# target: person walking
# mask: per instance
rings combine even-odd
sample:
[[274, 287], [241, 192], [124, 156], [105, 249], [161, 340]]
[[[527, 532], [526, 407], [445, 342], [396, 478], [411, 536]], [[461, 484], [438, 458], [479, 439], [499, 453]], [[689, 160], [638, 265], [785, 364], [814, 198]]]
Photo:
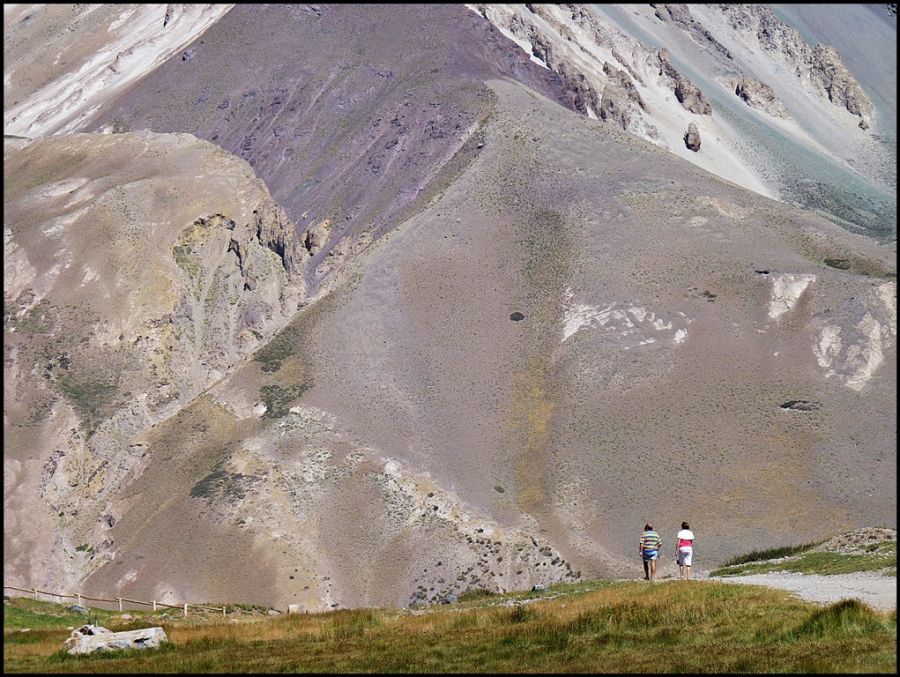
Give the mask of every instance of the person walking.
[[685, 580], [691, 580], [691, 572], [693, 549], [694, 535], [689, 526], [688, 522], [682, 522], [681, 529], [678, 533], [676, 539], [676, 558], [679, 569], [679, 578]]
[[653, 529], [652, 524], [646, 523], [639, 544], [639, 551], [643, 563], [645, 575], [645, 579], [652, 582], [655, 578], [656, 566], [659, 550], [662, 544], [661, 538]]

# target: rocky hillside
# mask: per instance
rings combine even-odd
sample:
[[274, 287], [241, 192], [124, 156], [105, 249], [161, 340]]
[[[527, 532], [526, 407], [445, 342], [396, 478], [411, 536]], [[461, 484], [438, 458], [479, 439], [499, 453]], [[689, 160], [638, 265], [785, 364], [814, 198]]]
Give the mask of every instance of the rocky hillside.
[[[892, 242], [895, 237], [896, 153], [894, 143], [896, 92], [879, 110], [835, 47], [816, 40], [817, 33], [831, 40], [835, 33], [815, 25], [804, 36], [766, 5], [725, 4], [721, 5], [652, 4], [648, 5], [520, 5], [476, 4], [469, 7], [489, 20], [536, 61], [558, 74], [575, 97], [575, 108], [587, 115], [605, 120], [687, 159], [708, 171], [762, 195], [826, 212], [842, 223]], [[896, 30], [874, 20], [869, 10], [860, 7], [844, 21], [865, 23], [867, 41], [855, 42], [852, 53], [871, 90], [880, 95], [882, 86], [872, 81], [896, 80], [894, 61], [881, 58], [886, 48], [896, 45]], [[696, 128], [690, 143], [686, 139], [691, 124]]]
[[[682, 519], [692, 522], [706, 567], [765, 544], [816, 538], [894, 519], [896, 507], [896, 262], [893, 250], [833, 223], [839, 218], [791, 206], [711, 175], [697, 158], [718, 157], [712, 168], [752, 169], [743, 156], [718, 151], [721, 95], [752, 116], [796, 120], [797, 103], [757, 70], [735, 70], [715, 95], [715, 73], [684, 67], [684, 40], [653, 47], [590, 8], [436, 6], [406, 13], [389, 6], [278, 5], [229, 9], [138, 80], [98, 100], [73, 135], [56, 107], [34, 141], [10, 126], [4, 156], [5, 571], [10, 584], [159, 599], [231, 600], [311, 610], [437, 602], [473, 589], [511, 590], [639, 570], [633, 548], [643, 522], [652, 521], [668, 543]], [[730, 29], [672, 5], [651, 7], [654, 25], [689, 35], [726, 60], [743, 54]], [[109, 41], [136, 16], [102, 8], [74, 32]], [[15, 32], [49, 30], [61, 9], [6, 12]], [[879, 120], [874, 104], [864, 131], [847, 108], [816, 94], [852, 134], [872, 134]], [[399, 55], [393, 35], [410, 36]], [[21, 59], [7, 74], [30, 73]]]
[[4, 280], [5, 374], [6, 512], [10, 538], [6, 561], [28, 578], [42, 579], [50, 571], [76, 581], [93, 566], [87, 555], [67, 562], [74, 547], [89, 542], [91, 560], [101, 561], [113, 544], [103, 536], [119, 517], [111, 503], [142, 471], [148, 452], [135, 436], [179, 411], [265, 342], [308, 301], [299, 270], [306, 252], [299, 243], [293, 225], [244, 161], [190, 135], [140, 132], [116, 135], [76, 134], [36, 141], [20, 149], [6, 148], [4, 167]]

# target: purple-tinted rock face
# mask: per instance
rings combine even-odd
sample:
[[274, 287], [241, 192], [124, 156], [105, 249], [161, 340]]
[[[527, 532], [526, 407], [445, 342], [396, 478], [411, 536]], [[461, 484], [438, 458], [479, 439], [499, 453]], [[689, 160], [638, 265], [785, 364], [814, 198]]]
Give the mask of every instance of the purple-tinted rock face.
[[536, 65], [483, 18], [461, 6], [409, 7], [400, 12], [396, 6], [329, 6], [313, 9], [301, 5], [237, 6], [189, 48], [191, 59], [173, 58], [100, 113], [89, 126], [191, 132], [247, 159], [301, 231], [327, 218], [333, 222], [329, 242], [317, 253], [323, 258], [342, 237], [373, 229], [378, 234], [394, 226], [424, 192], [440, 168], [456, 153], [490, 107], [490, 94], [481, 84], [488, 78], [513, 77], [560, 102], [564, 97], [556, 75]]

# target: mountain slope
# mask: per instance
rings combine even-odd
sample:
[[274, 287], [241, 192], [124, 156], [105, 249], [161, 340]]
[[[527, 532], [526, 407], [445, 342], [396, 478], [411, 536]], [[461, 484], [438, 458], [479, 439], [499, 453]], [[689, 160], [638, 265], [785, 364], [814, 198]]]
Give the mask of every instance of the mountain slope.
[[[313, 260], [306, 277], [313, 288], [348, 257], [406, 217], [441, 169], [468, 139], [489, 105], [483, 82], [486, 77], [514, 76], [544, 94], [560, 101], [564, 95], [557, 78], [508, 47], [508, 41], [487, 22], [460, 6], [435, 5], [398, 11], [396, 7], [372, 5], [297, 6], [271, 4], [264, 7], [236, 6], [186, 51], [190, 57], [168, 61], [94, 115], [84, 128], [92, 131], [119, 128], [190, 132], [246, 159], [301, 230], [311, 232]], [[395, 36], [403, 36], [403, 50], [398, 50]]]
[[[686, 518], [698, 532], [698, 559], [712, 565], [742, 551], [894, 520], [896, 504], [896, 261], [891, 250], [812, 213], [749, 192], [606, 122], [574, 112], [584, 92], [540, 65], [477, 14], [457, 5], [410, 13], [377, 6], [278, 6], [231, 9], [182, 54], [164, 63], [97, 111], [87, 127], [112, 132], [8, 140], [4, 165], [6, 566], [11, 582], [155, 599], [228, 599], [309, 609], [440, 601], [470, 589], [515, 590], [592, 575], [636, 572], [634, 539], [648, 519], [664, 534]], [[411, 35], [402, 57], [390, 35]]]
[[[213, 599], [227, 590], [254, 601], [301, 604], [307, 609], [434, 600], [473, 587], [518, 588], [587, 574], [631, 571], [634, 534], [644, 522], [692, 521], [704, 535], [703, 558], [716, 562], [778, 534], [787, 541], [891, 519], [895, 337], [893, 264], [879, 247], [813, 216], [737, 189], [605, 124], [580, 118], [512, 83], [493, 81], [498, 98], [476, 159], [436, 202], [377, 244], [344, 286], [304, 311], [283, 333], [201, 398], [139, 439], [148, 451], [146, 470], [118, 499], [122, 516], [108, 532], [117, 556], [87, 579], [89, 587], [159, 597], [168, 590]], [[270, 578], [243, 582], [217, 567], [237, 546], [254, 556]], [[823, 260], [847, 259], [850, 270], [830, 267]]]
[[32, 137], [75, 131], [108, 99], [119, 93], [164, 62], [196, 38], [231, 9], [232, 5], [176, 4], [135, 5], [121, 4], [44, 5], [4, 4], [4, 133]]

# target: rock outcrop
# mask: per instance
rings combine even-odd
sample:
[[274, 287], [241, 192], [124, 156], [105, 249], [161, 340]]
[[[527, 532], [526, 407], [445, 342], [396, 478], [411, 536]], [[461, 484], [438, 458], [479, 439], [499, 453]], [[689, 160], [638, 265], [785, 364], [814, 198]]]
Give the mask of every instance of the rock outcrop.
[[680, 73], [671, 62], [671, 57], [667, 49], [662, 49], [658, 51], [659, 75], [667, 78], [677, 99], [685, 109], [697, 114], [706, 115], [711, 115], [712, 111], [708, 98], [687, 78]]
[[694, 40], [724, 57], [730, 60], [734, 58], [729, 50], [716, 39], [709, 30], [693, 17], [687, 4], [657, 4], [651, 3], [656, 17], [663, 21], [671, 22], [687, 32]]
[[261, 244], [278, 255], [286, 272], [290, 275], [294, 275], [298, 273], [307, 254], [301, 245], [296, 233], [296, 228], [283, 208], [274, 201], [270, 200], [262, 203], [254, 210], [256, 234]]
[[820, 90], [824, 92], [832, 103], [844, 107], [851, 113], [861, 118], [860, 122], [868, 124], [868, 119], [873, 111], [872, 103], [853, 75], [842, 62], [840, 55], [835, 48], [823, 45], [816, 45], [812, 50], [808, 58], [809, 76], [810, 81]]
[[608, 76], [610, 84], [621, 90], [627, 100], [639, 106], [641, 110], [646, 111], [647, 107], [640, 95], [631, 77], [623, 70], [617, 68], [608, 62], [604, 62], [603, 69], [604, 74]]
[[[510, 36], [524, 49], [540, 60], [560, 77], [573, 108], [586, 115], [593, 116], [616, 125], [624, 130], [656, 143], [663, 143], [662, 136], [652, 121], [649, 110], [636, 85], [646, 86], [660, 77], [657, 51], [646, 47], [614, 26], [599, 19], [594, 13], [579, 5], [556, 6], [527, 4], [524, 12], [519, 6], [477, 5], [473, 8]], [[685, 99], [688, 105], [699, 109], [701, 95], [672, 65], [662, 77], [666, 88], [677, 89], [680, 102]], [[578, 33], [583, 32], [589, 36], [589, 43]]]
[[701, 139], [699, 131], [695, 123], [690, 123], [683, 137], [686, 146], [690, 151], [698, 152], [701, 145]]
[[770, 8], [764, 5], [740, 4], [724, 4], [719, 6], [731, 28], [741, 34], [754, 36], [760, 48], [784, 61], [806, 87], [860, 118], [860, 128], [867, 129], [874, 109], [871, 101], [854, 76], [846, 67], [836, 49], [826, 45], [810, 46], [798, 31], [789, 26], [776, 16]]
[[311, 256], [315, 256], [327, 243], [330, 235], [331, 225], [331, 219], [325, 219], [307, 228], [304, 240], [304, 245]]
[[556, 71], [559, 75], [572, 99], [575, 109], [587, 116], [589, 109], [599, 115], [601, 97], [584, 72], [567, 59], [561, 59], [553, 64]]
[[734, 93], [751, 107], [765, 112], [776, 117], [787, 118], [787, 112], [782, 104], [778, 99], [770, 86], [749, 76], [745, 75], [734, 82]]

